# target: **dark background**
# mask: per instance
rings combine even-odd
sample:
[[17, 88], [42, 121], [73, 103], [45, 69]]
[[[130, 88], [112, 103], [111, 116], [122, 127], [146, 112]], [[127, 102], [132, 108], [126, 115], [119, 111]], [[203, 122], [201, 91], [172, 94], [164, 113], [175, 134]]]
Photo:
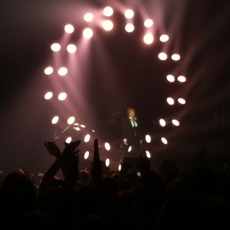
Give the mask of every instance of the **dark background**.
[[[230, 39], [229, 27], [230, 23], [230, 1], [203, 0], [196, 2], [191, 0], [161, 1], [116, 1], [118, 6], [129, 6], [134, 9], [136, 14], [134, 23], [136, 28], [132, 35], [124, 31], [125, 20], [122, 14], [116, 10], [112, 18], [115, 24], [114, 30], [108, 33], [97, 27], [87, 49], [79, 47], [76, 68], [76, 75], [72, 76], [71, 83], [66, 84], [61, 80], [57, 83], [70, 92], [70, 105], [59, 109], [68, 116], [68, 112], [77, 116], [80, 121], [97, 130], [96, 137], [101, 140], [110, 140], [116, 150], [121, 141], [121, 124], [128, 107], [134, 107], [141, 122], [142, 134], [151, 133], [155, 142], [147, 147], [152, 153], [152, 163], [157, 167], [160, 160], [173, 159], [182, 168], [188, 168], [197, 163], [193, 153], [201, 146], [206, 146], [208, 155], [206, 162], [215, 168], [221, 168], [224, 162], [229, 160], [229, 134], [230, 128], [229, 81], [230, 67], [229, 63]], [[74, 43], [80, 40], [80, 32], [85, 26], [82, 19], [84, 14], [90, 9], [97, 12], [110, 3], [110, 1], [41, 0], [36, 2], [23, 0], [1, 0], [0, 5], [0, 113], [0, 169], [9, 171], [21, 166], [32, 171], [45, 171], [53, 160], [47, 153], [43, 145], [43, 141], [53, 141], [53, 136], [56, 130], [64, 127], [53, 128], [50, 123], [51, 116], [57, 106], [47, 103], [43, 97], [46, 90], [54, 87], [51, 81], [43, 73], [45, 67], [51, 64], [52, 57], [49, 45], [62, 39], [64, 25], [71, 22], [75, 27], [75, 32], [71, 38]], [[142, 14], [149, 15], [154, 21], [154, 34], [155, 40], [153, 45], [147, 46], [141, 41], [144, 32]], [[180, 127], [176, 128], [169, 125], [164, 129], [153, 127], [154, 122], [162, 117], [168, 119], [177, 118], [181, 123]], [[181, 54], [181, 60], [175, 63], [169, 59], [163, 62], [158, 59], [158, 53], [165, 50], [169, 54], [177, 53]], [[166, 76], [171, 73], [187, 76], [187, 82], [183, 84], [169, 84], [166, 80]], [[183, 97], [188, 101], [184, 106], [170, 106], [165, 102], [168, 96]], [[158, 144], [157, 139], [163, 135], [168, 137], [170, 143], [166, 146]], [[160, 43], [158, 37], [164, 33], [168, 34], [171, 38], [167, 44]], [[61, 146], [64, 140], [59, 140]], [[115, 150], [114, 155], [119, 154]]]

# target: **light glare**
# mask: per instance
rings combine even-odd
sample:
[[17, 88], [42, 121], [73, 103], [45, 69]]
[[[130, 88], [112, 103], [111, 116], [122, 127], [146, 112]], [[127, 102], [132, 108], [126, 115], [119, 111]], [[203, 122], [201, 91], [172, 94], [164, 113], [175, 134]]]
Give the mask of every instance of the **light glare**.
[[178, 76], [177, 80], [180, 82], [185, 82], [186, 80], [187, 79], [183, 76]]
[[44, 71], [45, 74], [48, 75], [52, 74], [53, 72], [53, 68], [49, 66], [50, 67], [47, 67]]
[[162, 143], [166, 145], [167, 143], [168, 145], [168, 142], [166, 138], [164, 137], [161, 138]]
[[104, 145], [106, 150], [108, 151], [112, 148], [110, 148], [110, 145], [107, 141]]
[[93, 14], [91, 13], [86, 13], [84, 16], [84, 20], [88, 22], [92, 21], [93, 19]]
[[169, 36], [165, 34], [160, 36], [160, 41], [163, 42], [167, 42], [169, 40]]
[[166, 126], [166, 121], [164, 119], [160, 119], [159, 122], [162, 127]]
[[74, 28], [71, 24], [67, 24], [64, 29], [66, 33], [70, 33], [68, 34], [73, 33], [74, 29]]
[[46, 100], [50, 100], [53, 96], [53, 93], [51, 92], [47, 92], [44, 97]]
[[75, 119], [75, 118], [76, 117], [72, 116], [68, 118], [67, 122], [69, 125], [74, 123]]
[[55, 52], [56, 52], [60, 51], [61, 47], [60, 44], [56, 43], [55, 43], [51, 45], [51, 50]]
[[150, 28], [153, 24], [153, 20], [151, 19], [147, 19], [144, 21], [144, 25], [146, 28]]
[[66, 75], [68, 71], [66, 67], [62, 67], [58, 70], [58, 74], [61, 76], [65, 76]]
[[54, 116], [51, 122], [52, 124], [56, 124], [59, 120], [59, 117], [58, 116]]
[[151, 44], [153, 42], [154, 38], [152, 34], [148, 33], [144, 36], [144, 38], [143, 39], [146, 44]]
[[68, 137], [65, 142], [67, 143], [71, 143], [72, 139], [72, 137]]
[[67, 94], [63, 92], [58, 95], [58, 99], [61, 101], [65, 100], [67, 98]]
[[88, 28], [87, 28], [83, 30], [83, 36], [87, 39], [91, 38], [93, 36], [93, 32], [92, 29]]
[[105, 7], [103, 11], [104, 15], [108, 17], [113, 15], [113, 9], [111, 7], [107, 6], [108, 7]]
[[166, 99], [168, 100], [167, 101], [169, 105], [173, 105], [174, 103], [174, 99], [170, 97]]
[[89, 155], [89, 151], [86, 151], [84, 155], [84, 159], [88, 159]]
[[127, 25], [126, 23], [125, 30], [130, 33], [134, 31], [134, 25], [132, 23], [128, 23]]
[[102, 22], [102, 26], [104, 29], [104, 30], [108, 31], [112, 30], [113, 26], [113, 25], [112, 21], [108, 20], [106, 20]]
[[167, 58], [167, 54], [162, 52], [162, 53], [159, 54], [158, 57], [160, 60], [166, 60]]
[[77, 49], [77, 47], [73, 44], [69, 44], [67, 47], [67, 51], [70, 53], [75, 53]]
[[146, 142], [149, 143], [151, 142], [151, 136], [150, 135], [146, 135], [145, 138]]
[[171, 56], [172, 60], [176, 61], [180, 60], [180, 55], [178, 54], [174, 54]]
[[185, 104], [186, 103], [185, 99], [181, 98], [179, 98], [178, 101], [180, 104]]
[[133, 18], [134, 14], [134, 11], [130, 9], [129, 9], [125, 11], [125, 16], [128, 20], [129, 19]]
[[180, 125], [179, 121], [175, 119], [172, 120], [173, 125], [178, 126]]
[[151, 158], [151, 154], [150, 153], [148, 150], [146, 150], [146, 154], [147, 158]]
[[174, 82], [175, 81], [175, 77], [172, 75], [167, 75], [167, 80], [170, 82]]
[[84, 142], [87, 142], [85, 143], [89, 142], [90, 138], [90, 134], [86, 134], [88, 135], [85, 135], [84, 140]]
[[110, 159], [108, 157], [105, 162], [106, 167], [109, 167], [110, 163]]

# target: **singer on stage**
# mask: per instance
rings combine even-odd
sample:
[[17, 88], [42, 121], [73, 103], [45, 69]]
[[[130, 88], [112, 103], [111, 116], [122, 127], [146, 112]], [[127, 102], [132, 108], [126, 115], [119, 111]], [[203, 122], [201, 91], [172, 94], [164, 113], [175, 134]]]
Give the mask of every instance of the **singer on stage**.
[[128, 149], [130, 146], [135, 147], [136, 155], [138, 157], [139, 157], [141, 153], [140, 146], [142, 142], [142, 140], [140, 132], [139, 121], [138, 121], [136, 116], [135, 109], [133, 108], [129, 108], [127, 109], [127, 113], [128, 117], [127, 118], [123, 120], [123, 147], [124, 145], [123, 151], [123, 155], [122, 159], [127, 155]]

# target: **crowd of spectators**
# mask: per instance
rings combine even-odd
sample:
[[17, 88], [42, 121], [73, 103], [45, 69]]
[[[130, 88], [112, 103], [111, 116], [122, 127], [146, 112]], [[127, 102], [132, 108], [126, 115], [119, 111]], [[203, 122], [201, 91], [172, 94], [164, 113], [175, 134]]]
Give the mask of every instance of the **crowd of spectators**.
[[[228, 162], [220, 172], [215, 172], [204, 164], [205, 148], [200, 148], [196, 156], [200, 163], [190, 171], [181, 173], [176, 167], [158, 172], [151, 170], [150, 160], [145, 156], [141, 155], [137, 162], [140, 174], [129, 170], [130, 164], [124, 161], [120, 172], [105, 176], [102, 172], [97, 140], [95, 140], [93, 162], [91, 170], [79, 170], [79, 152], [80, 140], [66, 144], [62, 152], [54, 142], [45, 142], [46, 150], [56, 159], [38, 183], [36, 175], [32, 175], [24, 169], [18, 169], [4, 176], [3, 172], [0, 172], [0, 223], [1, 229], [91, 229], [132, 229], [136, 230], [149, 229], [164, 230], [175, 229], [179, 230], [206, 229], [230, 229], [230, 166]], [[58, 170], [62, 170], [63, 178], [57, 176]]]

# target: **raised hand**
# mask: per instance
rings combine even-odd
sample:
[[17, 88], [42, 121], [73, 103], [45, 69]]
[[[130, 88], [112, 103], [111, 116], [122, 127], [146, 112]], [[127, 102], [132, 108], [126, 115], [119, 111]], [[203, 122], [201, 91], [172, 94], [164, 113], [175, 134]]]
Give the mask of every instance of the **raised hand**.
[[101, 182], [102, 180], [102, 175], [101, 162], [99, 154], [98, 144], [98, 140], [96, 138], [94, 141], [94, 148], [93, 165], [91, 171], [91, 176], [93, 181], [97, 184]]
[[53, 142], [44, 142], [44, 144], [49, 153], [53, 156], [57, 158], [61, 155], [61, 152], [58, 146]]

